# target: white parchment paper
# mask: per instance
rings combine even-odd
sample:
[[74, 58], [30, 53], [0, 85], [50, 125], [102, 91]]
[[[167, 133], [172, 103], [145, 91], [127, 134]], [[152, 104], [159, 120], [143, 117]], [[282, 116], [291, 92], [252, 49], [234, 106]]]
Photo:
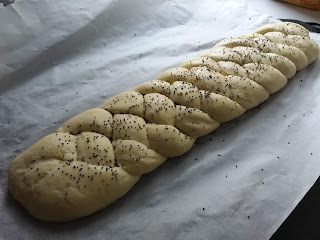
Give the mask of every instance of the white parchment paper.
[[[7, 182], [8, 168], [11, 161], [36, 141], [55, 130], [68, 119], [86, 110], [100, 105], [109, 98], [151, 79], [162, 71], [180, 64], [186, 60], [200, 55], [222, 38], [249, 33], [261, 26], [277, 20], [256, 11], [240, 0], [226, 1], [222, 0], [182, 1], [123, 0], [114, 1], [100, 0], [92, 2], [82, 1], [43, 0], [39, 1], [17, 1], [6, 8], [0, 7], [0, 215], [0, 238], [5, 239], [207, 239], [269, 239], [290, 213], [316, 180], [320, 172], [319, 148], [320, 86], [320, 63], [319, 59], [292, 78], [284, 89], [270, 97], [267, 102], [237, 119], [218, 128], [213, 134], [200, 138], [192, 149], [182, 157], [171, 159], [151, 173], [144, 176], [130, 192], [110, 207], [91, 216], [67, 223], [48, 223], [39, 221], [30, 216], [12, 197], [8, 191]], [[310, 34], [320, 45], [320, 34]]]

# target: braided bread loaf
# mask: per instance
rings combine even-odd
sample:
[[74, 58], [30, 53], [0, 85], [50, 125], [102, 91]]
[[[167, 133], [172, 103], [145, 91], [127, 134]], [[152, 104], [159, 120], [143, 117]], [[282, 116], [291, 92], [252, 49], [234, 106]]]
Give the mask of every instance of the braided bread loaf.
[[224, 39], [202, 56], [188, 61], [175, 68], [166, 71], [157, 76], [151, 81], [143, 83], [132, 90], [118, 95], [107, 101], [99, 108], [88, 110], [69, 120], [54, 133], [44, 137], [16, 158], [12, 163], [9, 170], [9, 188], [13, 196], [36, 218], [51, 221], [67, 221], [89, 215], [109, 205], [128, 192], [142, 175], [153, 170], [170, 158], [182, 155], [190, 149], [197, 138], [213, 131], [222, 123], [229, 121], [241, 115], [247, 110], [256, 106], [263, 102], [272, 94], [284, 87], [288, 79], [295, 75], [296, 71], [303, 68], [315, 60], [319, 54], [319, 49], [316, 43], [310, 39], [308, 31], [299, 25], [291, 23], [279, 23], [264, 26], [251, 35]]

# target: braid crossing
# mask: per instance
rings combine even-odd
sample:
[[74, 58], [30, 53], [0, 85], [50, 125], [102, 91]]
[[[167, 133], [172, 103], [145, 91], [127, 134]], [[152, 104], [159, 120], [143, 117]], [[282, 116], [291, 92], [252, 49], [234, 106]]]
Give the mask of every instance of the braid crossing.
[[247, 36], [226, 38], [201, 56], [182, 63], [179, 67], [170, 69], [160, 74], [153, 79], [140, 85], [128, 92], [122, 93], [108, 100], [100, 107], [83, 112], [63, 124], [56, 132], [45, 137], [29, 148], [12, 162], [9, 172], [9, 188], [14, 197], [36, 218], [51, 221], [66, 221], [89, 215], [109, 205], [129, 191], [142, 175], [152, 171], [170, 158], [182, 155], [192, 147], [196, 139], [213, 131], [222, 123], [229, 121], [267, 100], [270, 94], [277, 92], [286, 85], [288, 79], [294, 76], [296, 71], [305, 67], [316, 59], [319, 54], [319, 49], [316, 43], [310, 39], [308, 31], [299, 25], [291, 23], [278, 23], [265, 26], [254, 33]]

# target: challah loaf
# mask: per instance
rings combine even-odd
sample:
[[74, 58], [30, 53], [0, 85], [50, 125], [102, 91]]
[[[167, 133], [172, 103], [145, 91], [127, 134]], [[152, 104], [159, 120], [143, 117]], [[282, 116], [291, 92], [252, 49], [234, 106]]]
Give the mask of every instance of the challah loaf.
[[315, 60], [319, 54], [319, 49], [316, 43], [310, 39], [308, 31], [299, 25], [291, 23], [278, 23], [262, 27], [257, 32], [247, 36], [228, 38], [220, 42], [202, 56], [185, 62], [178, 67], [163, 72], [150, 81], [143, 83], [130, 91], [118, 95], [107, 101], [99, 108], [88, 110], [69, 120], [54, 133], [43, 138], [13, 160], [9, 170], [9, 188], [13, 196], [36, 218], [49, 221], [67, 221], [89, 215], [111, 204], [129, 191], [142, 175], [153, 170], [165, 162], [167, 158], [171, 158], [182, 155], [192, 147], [197, 138], [212, 132], [221, 124], [242, 115], [245, 111], [262, 103], [272, 94], [280, 90], [295, 73]]

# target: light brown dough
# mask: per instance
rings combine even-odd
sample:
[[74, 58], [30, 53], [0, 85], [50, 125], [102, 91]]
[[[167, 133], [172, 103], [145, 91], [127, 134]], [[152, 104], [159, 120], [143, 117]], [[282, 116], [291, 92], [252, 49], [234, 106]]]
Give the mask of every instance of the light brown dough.
[[241, 46], [249, 47], [258, 49], [264, 53], [275, 53], [282, 56], [287, 58], [295, 64], [298, 71], [308, 65], [308, 59], [304, 52], [297, 48], [293, 46], [289, 46], [284, 44], [276, 43], [272, 41], [265, 38], [252, 38], [245, 36], [240, 37], [232, 38], [228, 38], [215, 45], [218, 46], [223, 46], [231, 48]]
[[288, 23], [278, 23], [265, 26], [254, 33], [246, 36], [225, 39], [201, 56], [182, 63], [179, 67], [170, 69], [159, 74], [152, 80], [141, 84], [130, 91], [122, 93], [106, 101], [101, 107], [86, 111], [69, 120], [54, 133], [41, 139], [13, 160], [9, 170], [8, 185], [13, 197], [18, 201], [36, 218], [48, 221], [68, 221], [89, 215], [111, 204], [128, 192], [142, 175], [154, 170], [169, 158], [180, 156], [190, 150], [197, 138], [214, 131], [219, 125], [242, 115], [246, 110], [254, 107], [265, 101], [269, 95], [283, 88], [296, 71], [313, 62], [319, 56], [319, 47], [309, 36], [308, 31], [299, 25]]
[[[50, 221], [69, 221], [80, 217], [89, 215], [109, 205], [122, 196], [139, 180], [140, 175], [132, 175], [121, 168], [112, 166], [99, 166], [77, 160], [77, 138], [72, 135], [64, 133], [57, 133], [48, 135], [36, 143], [15, 159], [10, 166], [10, 172], [8, 182], [11, 193], [29, 212], [33, 216], [40, 219]], [[88, 151], [78, 146], [78, 150]]]
[[163, 155], [164, 156], [171, 158], [183, 155], [186, 152], [190, 149], [196, 140], [197, 139], [186, 135], [181, 132], [176, 128], [170, 125], [166, 125], [148, 124], [147, 127], [148, 134], [148, 138], [150, 143], [150, 148]]
[[104, 103], [101, 107], [107, 110], [113, 114], [119, 114], [124, 113], [133, 114], [142, 117], [144, 116], [144, 100], [142, 95], [136, 92], [124, 92], [110, 99]]
[[161, 94], [157, 93], [150, 93], [144, 96], [145, 100], [145, 118], [148, 122], [167, 125], [174, 125], [175, 121], [175, 106], [173, 101], [169, 98]]

